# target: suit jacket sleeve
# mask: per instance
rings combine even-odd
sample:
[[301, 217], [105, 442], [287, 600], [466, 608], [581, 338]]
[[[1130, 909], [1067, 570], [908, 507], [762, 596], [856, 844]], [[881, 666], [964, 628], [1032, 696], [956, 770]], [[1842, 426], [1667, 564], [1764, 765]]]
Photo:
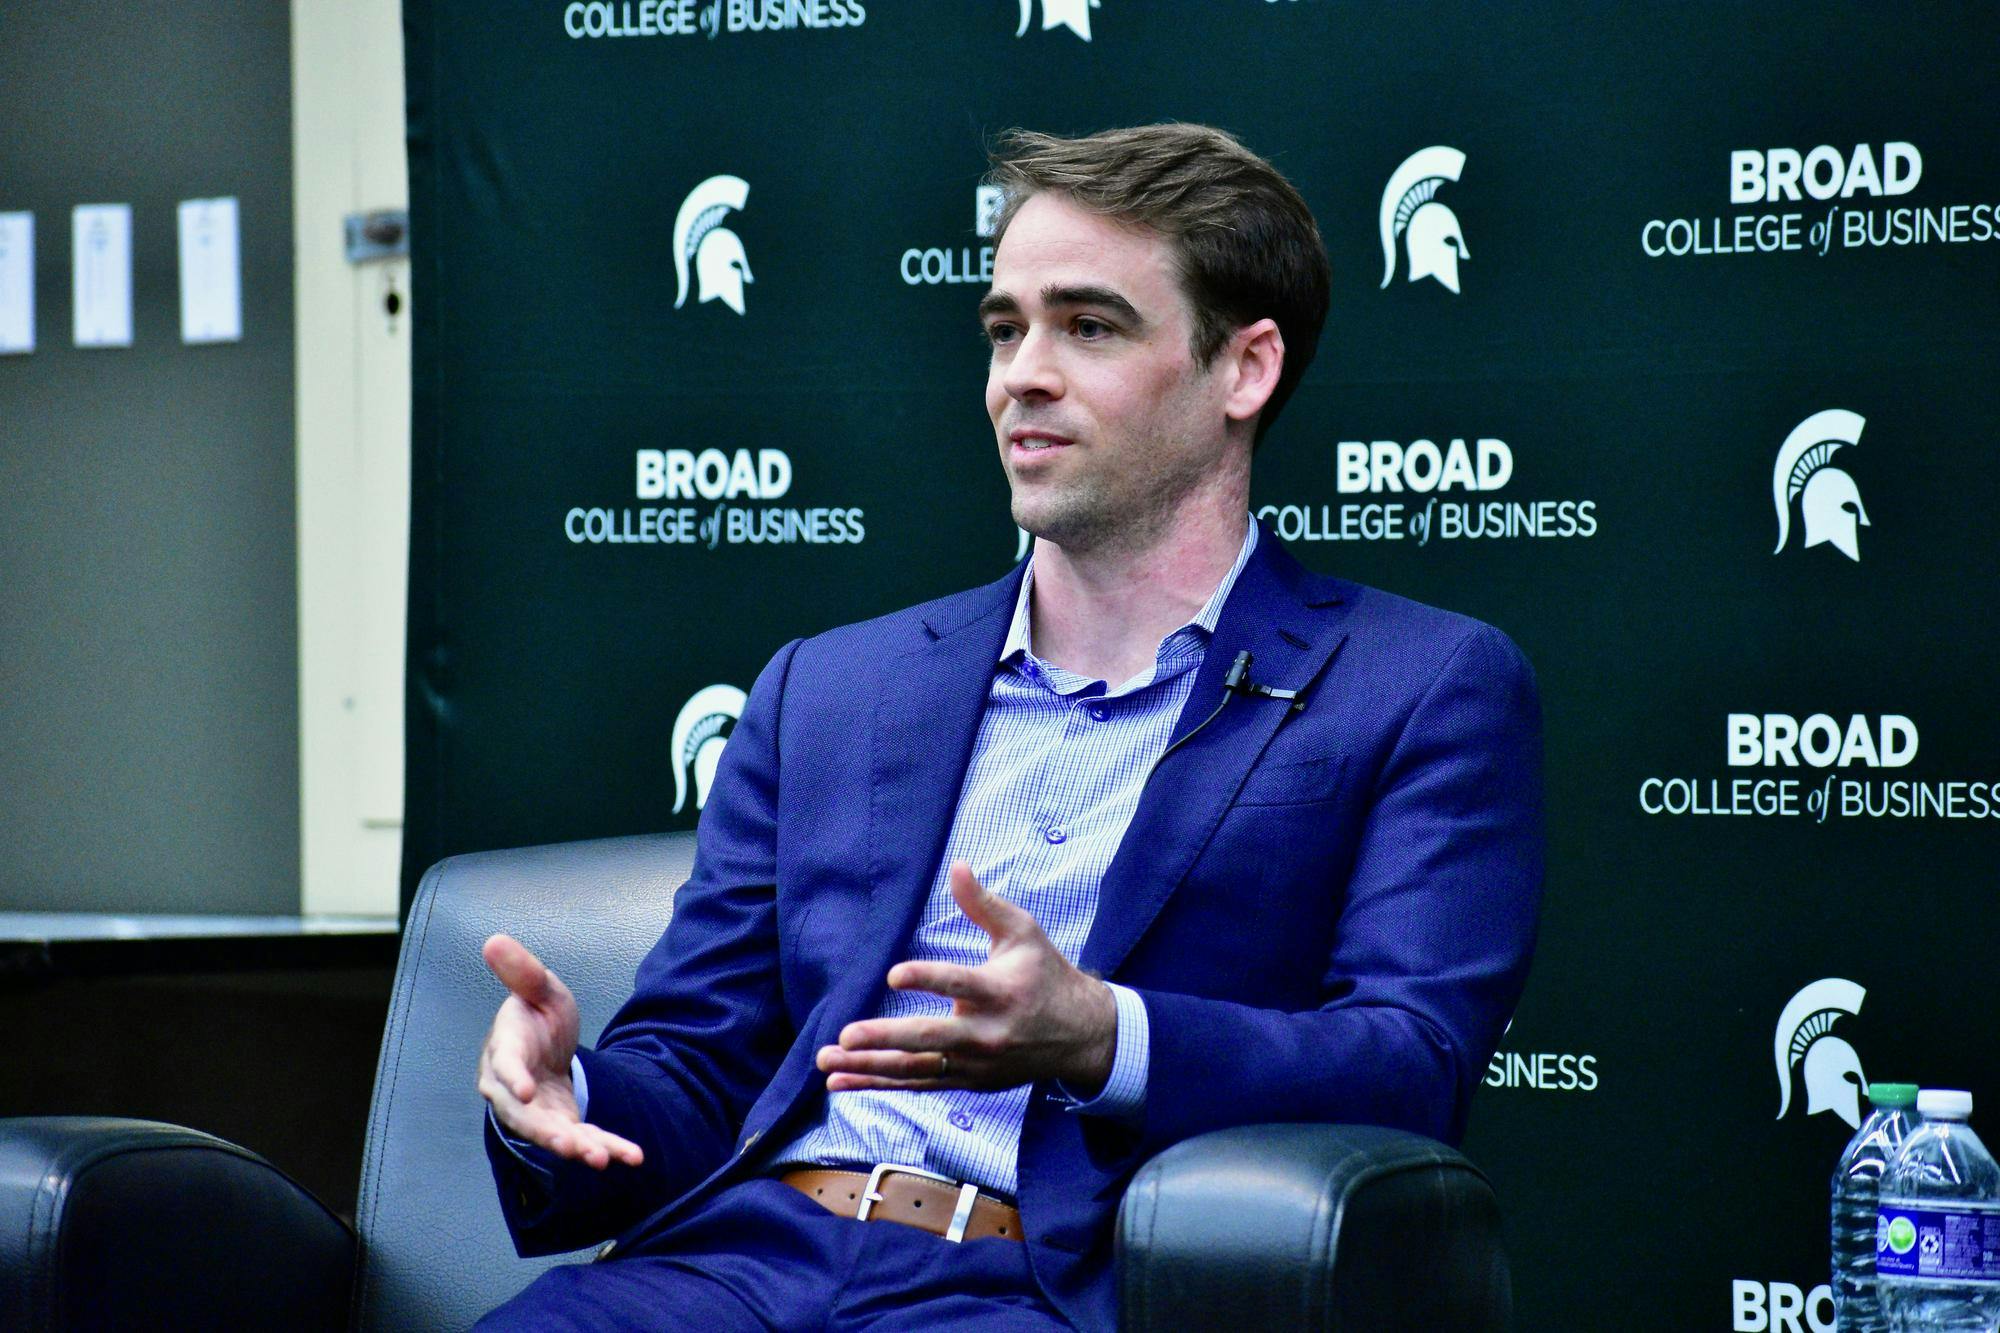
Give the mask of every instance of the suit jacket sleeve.
[[507, 1149], [489, 1123], [485, 1142], [516, 1251], [525, 1256], [573, 1250], [615, 1234], [680, 1195], [730, 1156], [746, 1111], [768, 1082], [794, 1037], [781, 996], [775, 883], [779, 713], [796, 642], [781, 650], [759, 677], [728, 742], [700, 822], [699, 848], [691, 877], [676, 895], [669, 928], [638, 967], [634, 992], [604, 1029], [595, 1047], [577, 1051], [589, 1086], [588, 1120], [639, 1145], [645, 1157], [640, 1168], [611, 1165], [603, 1171], [541, 1153], [528, 1159]]
[[1533, 943], [1542, 877], [1540, 718], [1533, 673], [1517, 648], [1499, 631], [1481, 626], [1458, 642], [1410, 711], [1375, 784], [1349, 881], [1328, 891], [1345, 895], [1318, 1010], [1290, 1014], [1209, 998], [1141, 989], [1151, 1022], [1151, 1069], [1139, 1145], [1146, 1155], [1206, 1130], [1263, 1122], [1357, 1122], [1403, 1128], [1455, 1143], [1462, 1135], [1467, 1104], [1519, 996]]

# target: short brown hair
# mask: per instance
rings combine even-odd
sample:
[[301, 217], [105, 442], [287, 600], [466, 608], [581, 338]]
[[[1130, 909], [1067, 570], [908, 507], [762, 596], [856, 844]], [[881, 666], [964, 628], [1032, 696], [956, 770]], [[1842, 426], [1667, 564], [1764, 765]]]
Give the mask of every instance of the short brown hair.
[[1002, 133], [992, 152], [987, 182], [1005, 193], [995, 244], [1025, 199], [1039, 193], [1057, 194], [1088, 211], [1154, 231], [1173, 243], [1182, 287], [1193, 313], [1192, 355], [1206, 367], [1236, 330], [1267, 316], [1276, 322], [1286, 350], [1280, 378], [1258, 421], [1255, 438], [1260, 441], [1313, 359], [1329, 304], [1330, 268], [1315, 221], [1298, 191], [1270, 164], [1223, 130], [1176, 122], [1109, 130], [1072, 139], [1018, 129]]

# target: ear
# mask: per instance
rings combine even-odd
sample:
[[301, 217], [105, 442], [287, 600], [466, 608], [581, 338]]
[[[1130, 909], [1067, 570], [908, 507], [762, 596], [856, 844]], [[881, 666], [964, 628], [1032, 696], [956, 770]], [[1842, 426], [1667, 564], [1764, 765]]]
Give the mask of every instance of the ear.
[[1233, 421], [1251, 421], [1260, 413], [1275, 390], [1282, 370], [1285, 350], [1281, 334], [1274, 320], [1266, 318], [1237, 330], [1221, 353], [1228, 384], [1224, 413]]

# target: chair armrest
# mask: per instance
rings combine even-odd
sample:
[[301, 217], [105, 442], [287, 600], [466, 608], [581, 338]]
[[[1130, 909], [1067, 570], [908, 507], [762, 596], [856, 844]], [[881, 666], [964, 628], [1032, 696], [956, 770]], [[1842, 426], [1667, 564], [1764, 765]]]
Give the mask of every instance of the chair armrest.
[[1116, 1241], [1122, 1329], [1130, 1333], [1205, 1328], [1501, 1331], [1511, 1327], [1511, 1287], [1496, 1201], [1485, 1177], [1457, 1151], [1419, 1135], [1376, 1127], [1296, 1124], [1250, 1126], [1201, 1135], [1172, 1147], [1141, 1167], [1121, 1203]]
[[209, 1135], [158, 1122], [100, 1117], [0, 1118], [0, 1327], [12, 1329], [223, 1328], [345, 1329], [356, 1251], [352, 1229], [308, 1192], [254, 1153]]

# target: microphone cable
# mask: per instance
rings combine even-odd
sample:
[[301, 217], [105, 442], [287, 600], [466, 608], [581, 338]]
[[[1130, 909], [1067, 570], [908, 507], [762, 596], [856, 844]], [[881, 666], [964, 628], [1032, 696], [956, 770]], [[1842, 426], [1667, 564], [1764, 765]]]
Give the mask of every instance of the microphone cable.
[[1253, 655], [1247, 650], [1240, 650], [1234, 659], [1223, 683], [1223, 698], [1203, 720], [1166, 748], [1149, 767], [1141, 785], [1143, 789], [1162, 762], [1177, 749], [1191, 740], [1217, 718], [1233, 697], [1239, 695], [1268, 697], [1288, 702], [1290, 712], [1302, 711], [1305, 705], [1299, 691], [1276, 689], [1254, 683], [1248, 678]]

